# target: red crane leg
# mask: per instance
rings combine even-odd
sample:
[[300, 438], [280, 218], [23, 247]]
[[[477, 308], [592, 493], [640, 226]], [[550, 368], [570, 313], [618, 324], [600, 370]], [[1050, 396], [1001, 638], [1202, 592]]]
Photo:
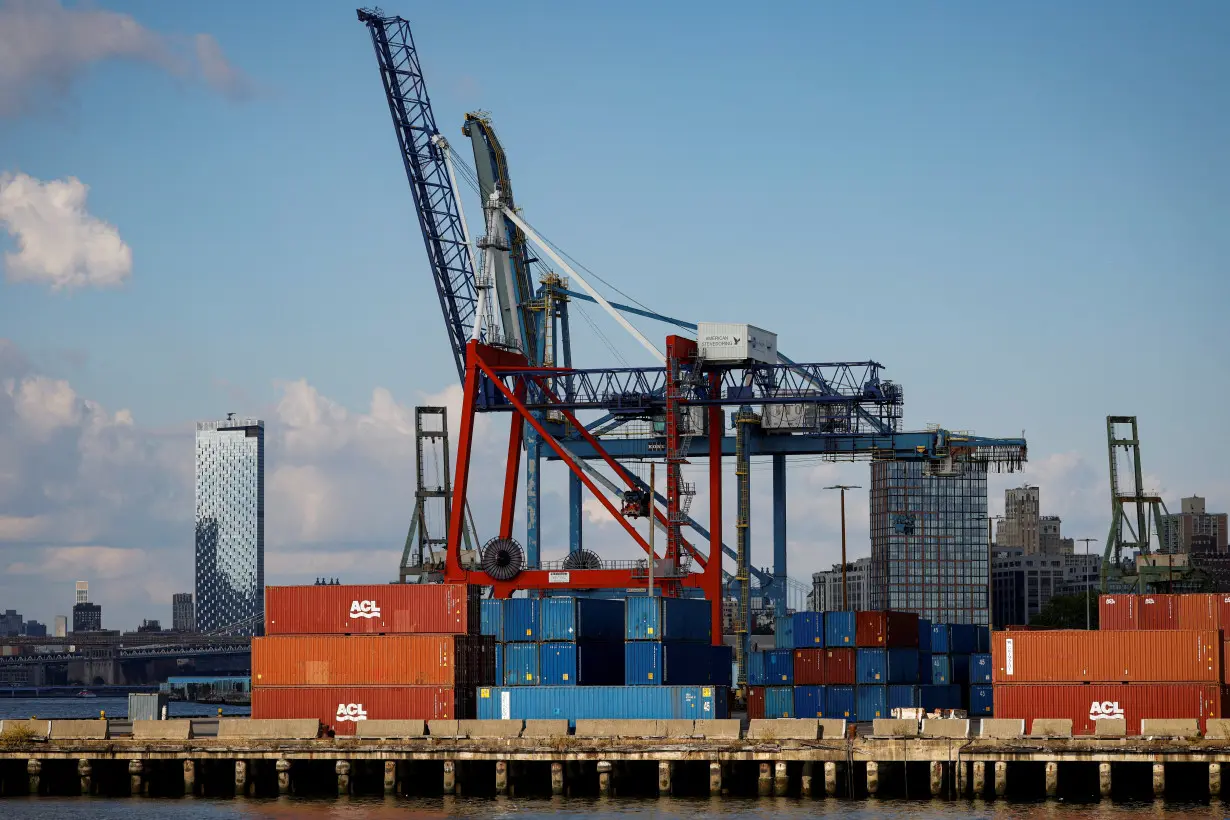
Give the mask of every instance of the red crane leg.
[[475, 416], [475, 404], [479, 374], [477, 359], [476, 342], [470, 342], [467, 346], [467, 359], [458, 436], [457, 462], [450, 515], [448, 538], [446, 549], [445, 575], [447, 581], [464, 581], [468, 573], [460, 565], [459, 553], [463, 538], [463, 532], [472, 447]]
[[[524, 424], [519, 416], [514, 415], [511, 420], [506, 466], [506, 470], [499, 536], [505, 539], [511, 538], [518, 484], [518, 477], [524, 430]], [[517, 383], [516, 394], [519, 399], [524, 400], [526, 389], [523, 381]]]

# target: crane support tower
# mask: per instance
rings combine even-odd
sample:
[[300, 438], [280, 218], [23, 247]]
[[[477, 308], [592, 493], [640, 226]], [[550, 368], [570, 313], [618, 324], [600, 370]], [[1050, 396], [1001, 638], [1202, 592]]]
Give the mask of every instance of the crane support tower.
[[[400, 563], [399, 582], [404, 583], [439, 581], [442, 575], [452, 499], [449, 440], [446, 408], [435, 406], [417, 406], [415, 412], [416, 481], [415, 504]], [[462, 533], [467, 551], [472, 550], [476, 540], [472, 517], [467, 509], [467, 521]], [[434, 482], [428, 484], [426, 477], [428, 462], [435, 463]]]

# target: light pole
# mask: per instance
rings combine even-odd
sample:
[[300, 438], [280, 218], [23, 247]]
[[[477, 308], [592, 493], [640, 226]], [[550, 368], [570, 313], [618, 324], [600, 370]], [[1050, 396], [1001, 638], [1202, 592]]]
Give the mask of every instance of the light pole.
[[[1090, 602], [1090, 591], [1088, 574], [1088, 567], [1086, 562], [1084, 582], [1086, 589], [1086, 629], [1091, 630]], [[1089, 543], [1098, 540], [1091, 538], [1078, 539], [1085, 544], [1085, 555], [1087, 559], [1089, 555]]]
[[841, 496], [841, 556], [842, 578], [842, 611], [848, 611], [848, 606], [846, 553], [846, 528], [845, 505], [845, 490], [862, 488], [858, 485], [833, 485], [822, 489], [831, 490], [840, 490]]

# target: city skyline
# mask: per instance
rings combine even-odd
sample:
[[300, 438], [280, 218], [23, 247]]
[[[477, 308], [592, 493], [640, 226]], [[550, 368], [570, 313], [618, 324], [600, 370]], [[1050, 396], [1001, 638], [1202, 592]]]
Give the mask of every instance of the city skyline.
[[[1022, 474], [988, 477], [991, 514], [1003, 514], [1002, 489], [1027, 481], [1043, 488], [1069, 537], [1104, 537], [1110, 521], [1104, 417], [1121, 412], [1139, 416], [1147, 484], [1172, 502], [1197, 493], [1217, 512], [1230, 508], [1230, 436], [1219, 430], [1194, 438], [1181, 422], [1230, 399], [1230, 366], [1221, 350], [1230, 283], [1222, 274], [1230, 240], [1217, 218], [1228, 206], [1230, 113], [1208, 105], [1203, 88], [1227, 72], [1224, 5], [1040, 4], [1027, 9], [971, 7], [947, 18], [913, 7], [889, 18], [861, 8], [787, 2], [760, 14], [679, 3], [465, 14], [447, 6], [386, 8], [411, 18], [441, 129], [455, 139], [465, 111], [491, 110], [527, 220], [596, 273], [657, 311], [689, 320], [747, 321], [772, 330], [795, 360], [878, 360], [906, 392], [905, 423], [1028, 438], [1031, 458]], [[367, 35], [349, 8], [314, 2], [195, 12], [167, 3], [23, 4], [0, 1], [0, 44], [18, 14], [57, 16], [24, 46], [39, 59], [0, 80], [0, 458], [0, 603], [45, 622], [71, 605], [73, 580], [90, 576], [107, 623], [131, 629], [150, 616], [169, 624], [171, 595], [193, 585], [193, 421], [234, 411], [267, 420], [267, 582], [388, 581], [395, 576], [413, 497], [413, 405], [457, 406], [459, 390]], [[838, 499], [823, 486], [870, 483], [868, 466], [801, 460], [789, 469], [789, 574], [800, 581], [839, 560]], [[644, 354], [598, 311], [579, 307], [574, 329], [578, 365], [645, 364]], [[559, 558], [567, 545], [567, 484], [550, 464], [542, 500], [544, 558]], [[753, 563], [770, 563], [769, 469], [752, 464]], [[870, 554], [867, 490], [848, 494], [850, 560]], [[509, 51], [507, 33], [544, 27], [559, 43], [550, 56]], [[624, 536], [594, 519], [585, 543], [611, 559], [632, 557]], [[503, 425], [484, 418], [474, 463], [495, 466], [506, 444]], [[481, 485], [471, 499], [480, 535], [494, 532], [499, 499]], [[669, 128], [683, 100], [692, 123], [715, 133], [699, 143]], [[117, 54], [106, 34], [139, 30], [150, 50]], [[1157, 377], [1199, 390], [1141, 390]], [[99, 48], [71, 54], [66, 31]], [[252, 36], [261, 26], [286, 34], [274, 45]], [[754, 132], [769, 145], [744, 162]], [[652, 339], [666, 329], [636, 320]], [[768, 249], [758, 236], [790, 237]]]

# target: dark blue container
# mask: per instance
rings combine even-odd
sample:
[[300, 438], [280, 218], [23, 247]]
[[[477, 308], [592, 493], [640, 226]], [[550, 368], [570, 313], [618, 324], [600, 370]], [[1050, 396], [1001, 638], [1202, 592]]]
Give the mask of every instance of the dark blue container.
[[923, 618], [918, 618], [918, 625], [919, 632], [918, 651], [931, 653], [931, 621]]
[[904, 708], [917, 708], [920, 704], [920, 687], [913, 685], [888, 685], [886, 695], [888, 709], [890, 717], [893, 709]]
[[988, 685], [973, 685], [969, 687], [970, 699], [969, 713], [971, 716], [986, 717], [993, 715], [993, 687]]
[[917, 684], [919, 680], [919, 653], [917, 649], [911, 648], [890, 648], [886, 651], [887, 673], [887, 682], [898, 684]]
[[932, 654], [930, 657], [930, 666], [928, 679], [922, 682], [924, 683], [937, 686], [946, 686], [952, 684], [951, 665], [951, 660], [949, 655]]
[[971, 624], [949, 624], [949, 653], [954, 654], [962, 654], [967, 655], [977, 651], [976, 627]]
[[951, 683], [965, 685], [970, 684], [970, 656], [966, 654], [959, 655], [955, 654], [950, 656], [951, 664]]
[[981, 654], [975, 654], [970, 656], [969, 679], [971, 684], [988, 684], [992, 683], [992, 656], [989, 654]]
[[623, 644], [618, 642], [545, 642], [540, 644], [539, 663], [541, 685], [620, 685], [624, 683], [624, 657]]
[[883, 685], [861, 685], [856, 688], [856, 719], [860, 722], [865, 722], [890, 717], [887, 706], [887, 687]]
[[624, 606], [622, 601], [605, 599], [560, 596], [542, 599], [540, 609], [541, 641], [622, 641], [624, 637]]
[[949, 628], [947, 624], [931, 624], [931, 651], [935, 654], [946, 654], [950, 652], [950, 639]]
[[794, 687], [794, 716], [801, 718], [820, 718], [825, 716], [826, 687], [819, 685], [800, 685]]
[[767, 674], [766, 657], [767, 653], [763, 652], [749, 652], [746, 656], [746, 666], [747, 682], [749, 686], [766, 686], [768, 681]]
[[773, 686], [788, 686], [794, 683], [794, 659], [792, 650], [773, 650], [762, 654], [766, 655], [765, 664], [766, 685]]
[[774, 625], [774, 644], [776, 649], [792, 649], [795, 647], [794, 638], [794, 620], [792, 616], [775, 618]]
[[975, 653], [991, 653], [991, 632], [989, 626], [975, 626]]
[[837, 612], [827, 612], [824, 620], [825, 630], [825, 648], [844, 647], [856, 647], [856, 615], [854, 611], [839, 611]]
[[855, 687], [843, 685], [829, 685], [825, 687], [825, 712], [821, 717], [856, 720], [856, 706]]
[[665, 598], [654, 596], [638, 596], [626, 598], [626, 617], [625, 636], [627, 640], [652, 640], [702, 642], [710, 642], [711, 609], [708, 602], [703, 599]]
[[919, 705], [929, 712], [942, 709], [962, 709], [962, 687], [954, 685], [925, 685], [919, 687]]
[[790, 718], [795, 718], [793, 696], [793, 686], [770, 686], [765, 688], [765, 717], [769, 719]]
[[887, 682], [887, 666], [886, 649], [861, 648], [856, 650], [856, 681], [859, 685], [868, 684], [883, 684]]
[[723, 719], [728, 717], [727, 688], [719, 687], [536, 686], [532, 687], [480, 687], [477, 692], [477, 718], [485, 719], [567, 719], [574, 728], [576, 719]]
[[793, 615], [793, 642], [794, 648], [825, 648], [825, 615], [821, 612], [800, 612]]
[[924, 652], [920, 651], [918, 656], [919, 676], [918, 683], [922, 685], [931, 683], [932, 659], [932, 653], [928, 651]]
[[527, 643], [505, 643], [504, 648], [504, 686], [529, 686], [539, 684], [540, 673], [539, 664], [539, 648], [537, 644]]
[[539, 640], [540, 628], [540, 600], [535, 598], [511, 598], [501, 601], [503, 641], [508, 642], [535, 642]]
[[716, 686], [722, 686], [729, 687], [733, 685], [734, 675], [734, 668], [733, 647], [724, 645], [710, 647], [712, 654], [711, 668], [712, 672], [712, 683]]
[[502, 601], [498, 599], [483, 599], [480, 604], [480, 634], [494, 636], [497, 644], [503, 641], [502, 620]]
[[716, 653], [713, 647], [707, 644], [646, 641], [629, 641], [624, 644], [625, 669], [624, 678], [625, 685], [723, 685], [729, 674], [729, 655]]

